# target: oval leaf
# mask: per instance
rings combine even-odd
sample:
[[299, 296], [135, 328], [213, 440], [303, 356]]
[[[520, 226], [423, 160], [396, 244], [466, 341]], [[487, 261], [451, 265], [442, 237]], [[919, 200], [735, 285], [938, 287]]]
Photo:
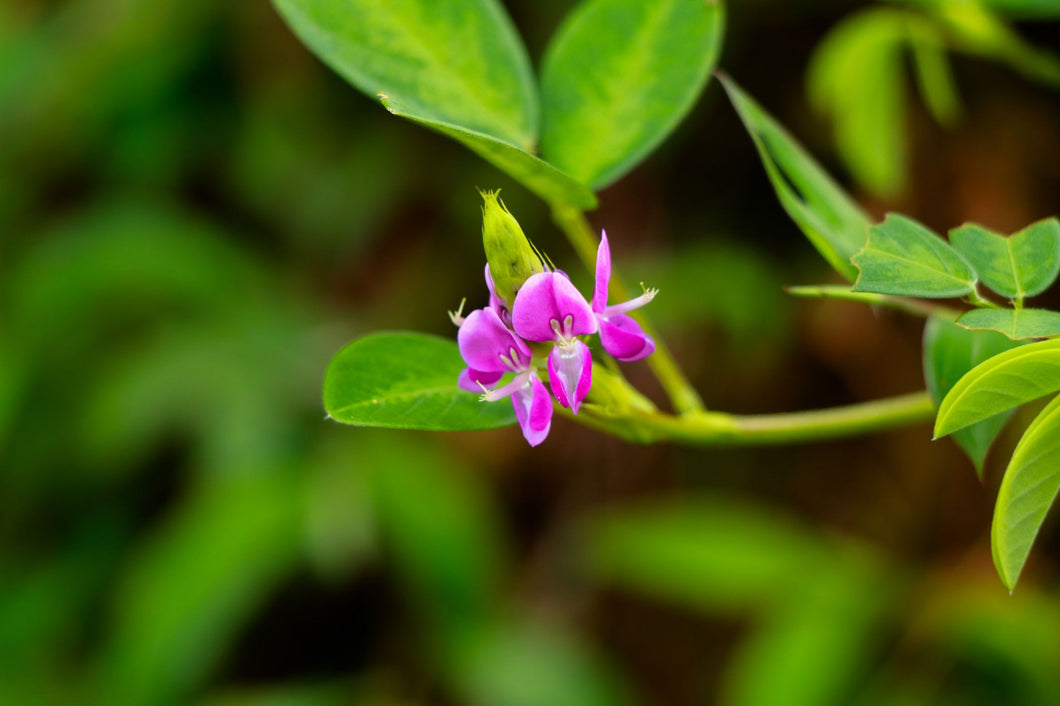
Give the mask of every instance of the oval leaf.
[[1035, 399], [1060, 390], [1060, 340], [1049, 340], [1031, 344], [1002, 353], [978, 365], [958, 381], [942, 401], [936, 420], [935, 437], [940, 437]]
[[551, 204], [559, 203], [585, 210], [595, 209], [598, 204], [596, 196], [585, 186], [541, 159], [519, 148], [481, 133], [404, 112], [388, 99], [383, 102], [392, 113], [413, 121], [454, 139], [462, 143], [481, 157], [511, 176], [528, 189]]
[[336, 355], [328, 366], [324, 383], [324, 406], [331, 418], [343, 423], [364, 426], [428, 430], [469, 430], [498, 428], [516, 423], [514, 410], [509, 401], [480, 402], [478, 396], [457, 387], [458, 376], [465, 366], [454, 340], [424, 334], [400, 332], [383, 332], [369, 335], [350, 344]]
[[1051, 402], [1030, 425], [1018, 444], [1007, 468], [999, 490], [991, 531], [991, 539], [994, 562], [1001, 579], [1010, 590], [1014, 588], [1047, 512], [1060, 490], [1060, 396]]
[[[930, 317], [925, 328], [923, 346], [923, 363], [926, 386], [937, 406], [959, 379], [977, 365], [1019, 344], [997, 333], [989, 331], [969, 331], [944, 318]], [[953, 439], [965, 452], [973, 462], [977, 473], [981, 476], [986, 453], [997, 434], [1010, 416], [1010, 412], [1003, 412], [953, 433]]]
[[887, 214], [885, 221], [869, 228], [866, 246], [853, 258], [853, 262], [860, 272], [852, 290], [904, 296], [942, 298], [962, 296], [971, 292], [976, 284], [976, 274], [965, 260], [943, 240], [923, 225], [914, 220], [899, 214]]
[[590, 0], [581, 4], [560, 27], [545, 56], [542, 73], [543, 118], [542, 155], [550, 162], [596, 189], [608, 185], [626, 173], [651, 152], [675, 127], [692, 106], [709, 77], [720, 50], [723, 31], [722, 2], [679, 0]]
[[858, 273], [849, 259], [864, 246], [870, 219], [794, 139], [790, 134], [729, 78], [719, 75], [721, 81], [756, 146], [769, 178], [784, 209], [812, 244], [838, 273], [852, 282]]
[[1041, 293], [1051, 285], [1060, 273], [1060, 223], [1054, 218], [1038, 222], [1009, 237], [994, 233], [976, 224], [966, 224], [950, 232], [950, 239], [954, 246], [972, 265], [985, 285], [999, 294], [1020, 301], [1025, 297]]
[[372, 96], [382, 94], [398, 102], [411, 114], [477, 131], [527, 150], [533, 150], [537, 133], [537, 100], [532, 73], [524, 46], [499, 2], [495, 0], [406, 0], [387, 2], [372, 0], [274, 0], [276, 7], [295, 33], [316, 55], [357, 88]]
[[1004, 309], [976, 309], [963, 314], [956, 320], [958, 325], [968, 329], [997, 331], [1014, 340], [1041, 338], [1060, 335], [1060, 313], [1039, 309], [1024, 309], [1020, 310]]

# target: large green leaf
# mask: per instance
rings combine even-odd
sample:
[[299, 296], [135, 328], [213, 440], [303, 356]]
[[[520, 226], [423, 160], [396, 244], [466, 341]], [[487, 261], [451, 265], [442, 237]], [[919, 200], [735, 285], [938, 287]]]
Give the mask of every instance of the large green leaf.
[[962, 296], [973, 291], [976, 281], [976, 274], [966, 261], [943, 240], [920, 223], [899, 214], [890, 213], [884, 222], [871, 227], [865, 247], [852, 259], [860, 273], [852, 290], [904, 296], [942, 298]]
[[904, 105], [903, 50], [909, 13], [886, 9], [874, 9], [854, 15], [836, 27], [818, 47], [808, 69], [808, 84], [811, 98], [818, 109], [832, 116], [838, 152], [859, 182], [880, 196], [891, 196], [901, 188], [906, 169], [907, 155], [904, 125], [905, 113]]
[[1060, 335], [1060, 313], [1039, 309], [976, 309], [963, 314], [956, 320], [958, 325], [969, 329], [997, 331], [1014, 340], [1041, 338]]
[[394, 101], [388, 98], [383, 102], [392, 113], [408, 119], [459, 141], [477, 154], [514, 178], [531, 191], [550, 203], [560, 203], [586, 210], [597, 207], [597, 198], [589, 188], [529, 152], [483, 133], [406, 112]]
[[1060, 390], [1060, 340], [1049, 340], [1031, 344], [1002, 353], [978, 365], [956, 383], [940, 404], [935, 427], [935, 436], [940, 437], [1035, 399]]
[[537, 105], [532, 73], [524, 47], [499, 1], [491, 0], [273, 0], [285, 20], [313, 52], [358, 89], [372, 96], [381, 94], [399, 103], [409, 114], [483, 133], [527, 150], [533, 150], [537, 134]]
[[[952, 321], [939, 317], [929, 317], [925, 328], [923, 346], [923, 363], [926, 386], [937, 406], [958, 380], [978, 364], [1019, 344], [997, 333], [989, 331], [971, 331], [956, 325]], [[994, 416], [955, 432], [953, 436], [955, 442], [966, 452], [980, 475], [985, 457], [991, 443], [1010, 416], [1008, 411]]]
[[999, 490], [991, 531], [992, 547], [995, 565], [1002, 580], [1009, 589], [1013, 589], [1048, 510], [1060, 490], [1060, 397], [1056, 397], [1034, 420], [1019, 442], [1007, 468]]
[[950, 239], [954, 246], [976, 270], [981, 281], [993, 291], [1017, 301], [1041, 293], [1051, 285], [1060, 273], [1060, 221], [1053, 218], [1040, 221], [1008, 237], [990, 231], [976, 224], [966, 224], [950, 232]]
[[457, 387], [458, 376], [465, 366], [454, 340], [417, 333], [382, 332], [366, 336], [350, 344], [337, 354], [328, 366], [324, 383], [324, 406], [331, 418], [344, 423], [363, 426], [432, 430], [460, 430], [491, 429], [515, 423], [514, 409], [508, 401], [480, 402], [478, 396]]
[[793, 138], [790, 134], [729, 78], [721, 75], [720, 79], [756, 146], [770, 180], [784, 209], [814, 246], [835, 270], [852, 282], [857, 273], [849, 259], [864, 246], [870, 219]]
[[589, 0], [578, 6], [557, 32], [544, 59], [542, 74], [543, 114], [542, 153], [546, 159], [594, 188], [605, 187], [633, 168], [663, 140], [690, 109], [706, 83], [720, 51], [723, 31], [722, 1], [670, 0]]

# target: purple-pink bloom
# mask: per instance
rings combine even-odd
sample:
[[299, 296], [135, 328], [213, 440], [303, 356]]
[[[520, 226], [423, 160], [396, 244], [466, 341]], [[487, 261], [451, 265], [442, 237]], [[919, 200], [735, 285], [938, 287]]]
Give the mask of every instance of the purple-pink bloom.
[[655, 351], [655, 341], [630, 317], [626, 313], [650, 302], [658, 292], [654, 289], [646, 290], [641, 296], [620, 304], [607, 306], [609, 280], [611, 275], [611, 260], [608, 239], [603, 231], [597, 255], [595, 285], [591, 308], [598, 322], [601, 344], [608, 353], [618, 360], [628, 362], [643, 359]]
[[[510, 396], [521, 428], [526, 439], [533, 446], [540, 444], [546, 437], [550, 428], [552, 409], [549, 393], [530, 366], [532, 355], [526, 343], [505, 326], [497, 312], [491, 308], [474, 310], [461, 321], [458, 333], [458, 344], [461, 355], [468, 366], [461, 374], [458, 383], [462, 389], [475, 392], [486, 390], [482, 396], [484, 401], [496, 401]], [[505, 373], [516, 373], [512, 381], [500, 388], [487, 391], [488, 386], [497, 383]]]
[[516, 333], [527, 340], [539, 342], [551, 341], [556, 344], [549, 355], [548, 364], [550, 385], [557, 400], [576, 414], [582, 401], [590, 389], [592, 363], [589, 348], [575, 337], [597, 333], [598, 323], [590, 305], [564, 274], [555, 272], [545, 272], [533, 275], [523, 284], [516, 296], [512, 309], [512, 322]]

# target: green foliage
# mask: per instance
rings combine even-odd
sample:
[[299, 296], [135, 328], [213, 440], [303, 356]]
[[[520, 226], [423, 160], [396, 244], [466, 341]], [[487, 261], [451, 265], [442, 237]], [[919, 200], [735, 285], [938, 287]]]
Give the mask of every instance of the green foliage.
[[364, 93], [391, 101], [404, 114], [477, 132], [526, 150], [532, 150], [537, 132], [538, 108], [531, 67], [523, 45], [500, 3], [493, 0], [423, 2], [419, 0], [380, 3], [374, 0], [275, 0], [277, 8], [300, 38], [326, 63]]
[[955, 321], [958, 325], [968, 329], [997, 331], [1014, 340], [1023, 340], [1056, 336], [1060, 335], [1060, 313], [1039, 309], [976, 309], [963, 314]]
[[[923, 343], [923, 362], [925, 383], [937, 406], [959, 379], [979, 364], [1019, 344], [993, 331], [969, 331], [942, 317], [934, 316], [929, 318], [925, 327]], [[968, 455], [980, 476], [987, 451], [997, 434], [1009, 418], [1010, 412], [1003, 412], [952, 433], [954, 440]]]
[[534, 156], [538, 134], [538, 98], [526, 50], [501, 5], [494, 0], [428, 2], [409, 0], [398, 3], [381, 3], [368, 0], [276, 0], [276, 6], [303, 41], [321, 58], [365, 94], [379, 97], [390, 112], [456, 139], [545, 199], [591, 209], [596, 199], [584, 186]]
[[1060, 221], [1053, 217], [1034, 224], [1008, 237], [995, 233], [975, 224], [967, 224], [950, 232], [950, 241], [976, 270], [981, 281], [995, 292], [1021, 303], [1024, 298], [1041, 293], [1053, 283], [1060, 272]]
[[770, 180], [784, 209], [812, 244], [835, 270], [851, 281], [857, 274], [849, 259], [865, 244], [865, 231], [870, 224], [869, 218], [851, 198], [845, 193], [779, 123], [767, 113], [731, 79], [721, 75], [721, 81], [754, 142]]
[[816, 109], [833, 116], [837, 147], [854, 176], [872, 192], [882, 196], [893, 196], [903, 184], [908, 160], [904, 125], [905, 111], [902, 50], [904, 46], [908, 13], [887, 10], [869, 10], [855, 15], [835, 28], [818, 47], [808, 69], [808, 90]]
[[475, 395], [457, 387], [458, 376], [465, 366], [454, 340], [416, 333], [381, 332], [368, 335], [348, 345], [334, 357], [327, 370], [324, 383], [324, 406], [331, 418], [347, 424], [394, 428], [430, 430], [467, 430], [497, 428], [515, 423], [514, 409], [507, 402], [483, 403]]
[[545, 57], [542, 72], [543, 133], [540, 147], [546, 159], [593, 188], [601, 188], [617, 180], [647, 156], [676, 126], [700, 94], [720, 53], [724, 23], [722, 0], [691, 2], [683, 0], [658, 0], [647, 4], [638, 0], [588, 0], [578, 5], [554, 36]]
[[383, 101], [391, 112], [457, 140], [484, 159], [505, 172], [527, 188], [548, 202], [567, 204], [582, 209], [596, 208], [597, 200], [593, 193], [585, 186], [531, 153], [488, 135], [436, 120], [406, 113], [390, 98]]
[[1021, 438], [1008, 465], [998, 493], [991, 534], [994, 563], [1003, 582], [1011, 591], [1015, 586], [1040, 527], [1060, 488], [1060, 397], [1056, 397], [1034, 420]]
[[871, 227], [864, 247], [852, 260], [859, 271], [859, 276], [853, 287], [854, 291], [870, 292], [903, 296], [949, 298], [968, 294], [975, 289], [976, 273], [962, 257], [946, 243], [923, 225], [907, 217], [892, 213], [888, 215], [884, 222]]
[[935, 426], [935, 436], [940, 437], [1030, 401], [1060, 390], [1060, 338], [1030, 344], [997, 355], [978, 365], [956, 383], [940, 404]]

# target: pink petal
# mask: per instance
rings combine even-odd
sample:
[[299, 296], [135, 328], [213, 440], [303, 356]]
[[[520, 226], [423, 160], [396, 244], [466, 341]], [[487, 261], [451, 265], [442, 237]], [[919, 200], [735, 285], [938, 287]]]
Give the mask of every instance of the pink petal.
[[544, 384], [533, 374], [530, 379], [530, 384], [514, 391], [511, 398], [518, 422], [526, 439], [531, 446], [536, 446], [545, 440], [549, 432], [553, 409], [550, 395]]
[[615, 315], [606, 319], [600, 318], [600, 340], [603, 347], [608, 353], [618, 360], [628, 362], [643, 359], [655, 351], [655, 345], [653, 339], [645, 333], [633, 319], [625, 315]]
[[531, 353], [527, 345], [507, 328], [493, 309], [476, 309], [468, 315], [458, 331], [458, 344], [461, 355], [468, 366], [478, 371], [490, 373], [524, 370], [529, 365]]
[[519, 336], [531, 341], [549, 341], [594, 333], [599, 329], [596, 319], [588, 303], [568, 279], [554, 272], [533, 274], [523, 285], [516, 296], [512, 310], [513, 325]]
[[489, 307], [497, 313], [499, 317], [506, 326], [511, 325], [511, 315], [505, 303], [496, 292], [495, 285], [490, 270], [488, 262], [485, 267], [485, 278], [489, 292]]
[[469, 392], [478, 393], [483, 392], [482, 385], [487, 388], [491, 387], [503, 377], [504, 371], [495, 371], [487, 372], [478, 370], [468, 367], [461, 372], [458, 379], [458, 386], [462, 389]]
[[608, 240], [605, 231], [602, 231], [601, 241], [598, 250], [596, 261], [595, 285], [591, 308], [594, 312], [599, 313], [603, 311], [607, 304], [609, 279], [611, 275], [611, 260]]
[[563, 407], [569, 407], [573, 413], [577, 414], [579, 406], [591, 387], [591, 375], [592, 367], [591, 354], [588, 346], [579, 341], [574, 341], [570, 346], [556, 345], [548, 357], [548, 367], [550, 383], [555, 397]]

